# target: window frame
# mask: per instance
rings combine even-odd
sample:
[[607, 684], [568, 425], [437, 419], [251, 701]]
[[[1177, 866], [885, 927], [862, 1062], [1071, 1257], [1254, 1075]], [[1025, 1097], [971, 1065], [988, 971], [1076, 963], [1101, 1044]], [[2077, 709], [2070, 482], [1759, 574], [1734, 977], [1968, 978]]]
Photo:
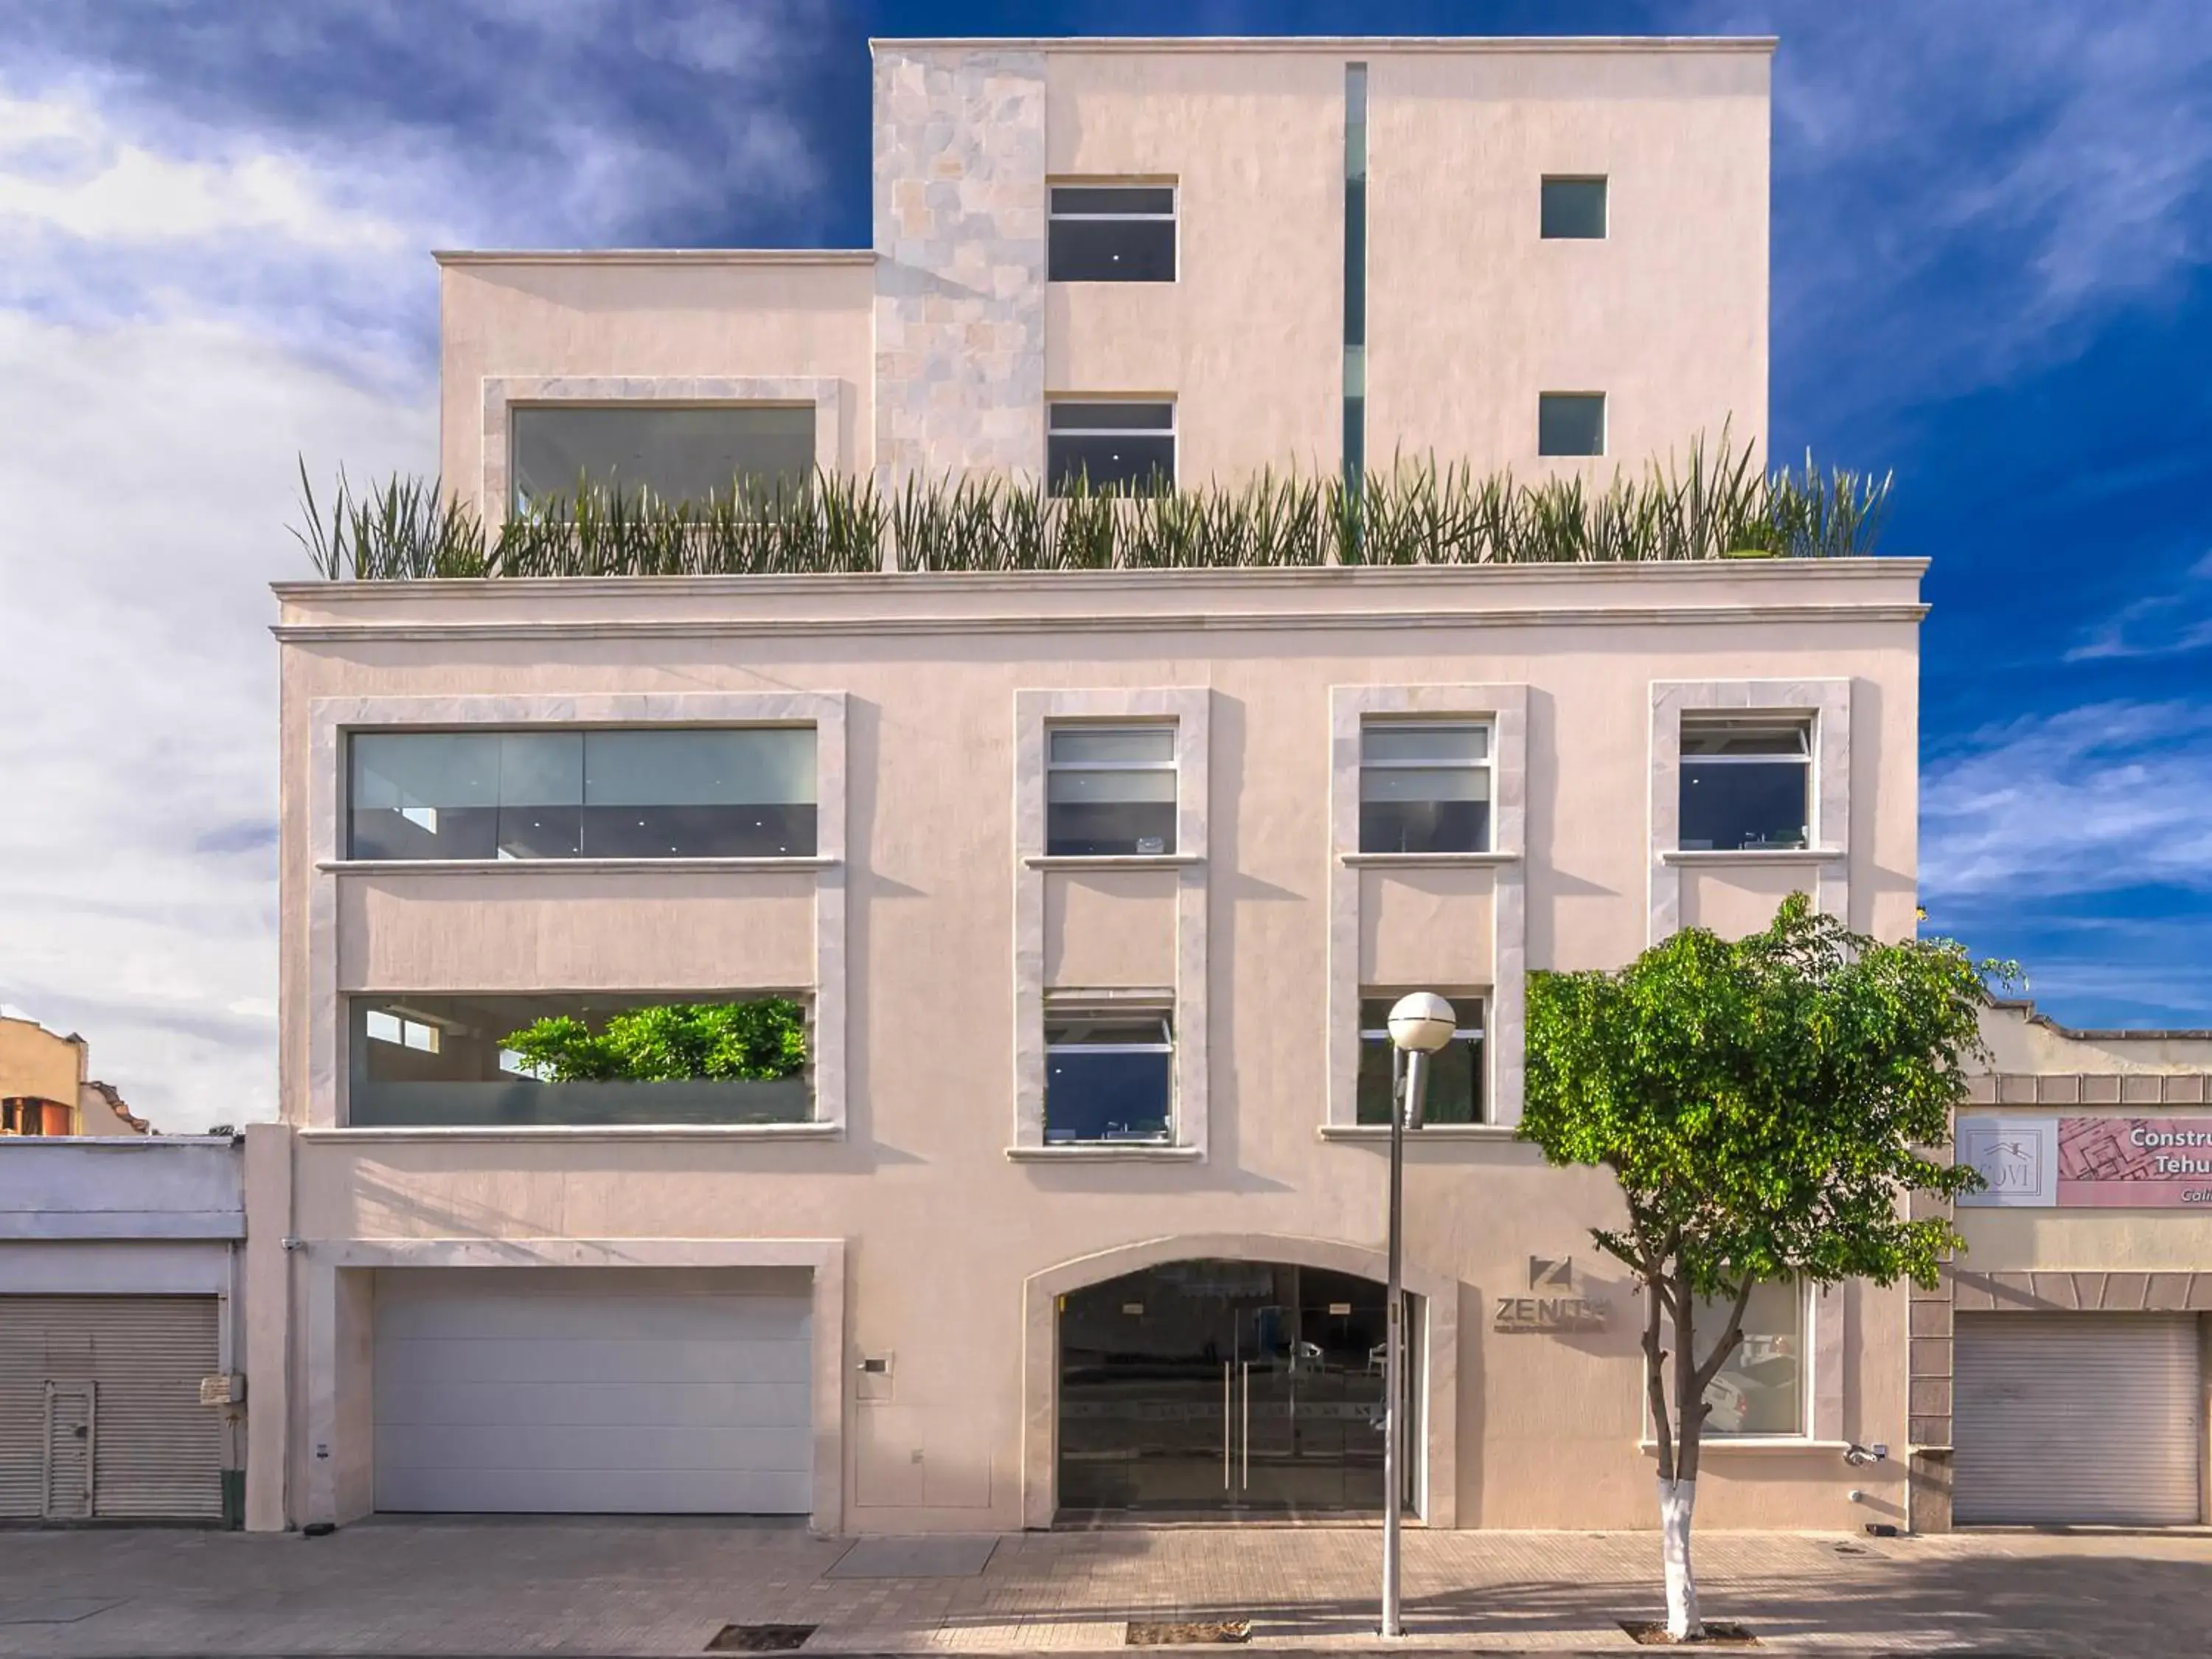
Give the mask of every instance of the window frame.
[[[1475, 1066], [1480, 1115], [1470, 1123], [1431, 1125], [1425, 1121], [1418, 1133], [1427, 1133], [1492, 1127], [1496, 1123], [1490, 1084], [1490, 1042], [1486, 1029], [1491, 996], [1486, 991], [1464, 989], [1439, 991], [1452, 1006], [1456, 1019], [1464, 1022], [1469, 1003], [1477, 1010], [1477, 1024], [1472, 1028], [1462, 1023], [1455, 1024], [1451, 1041], [1472, 1040], [1479, 1044]], [[1362, 987], [1359, 995], [1359, 1014], [1369, 1001], [1393, 1001], [1408, 993], [1401, 988]], [[1388, 1026], [1369, 1027], [1362, 1021], [1358, 1029], [1358, 1052], [1364, 1054], [1370, 1042], [1392, 1043]], [[1360, 1129], [1388, 1131], [1388, 1122], [1380, 1125], [1359, 1124]]]
[[[1371, 770], [1470, 771], [1482, 775], [1485, 793], [1480, 798], [1486, 808], [1481, 845], [1470, 848], [1434, 849], [1411, 856], [1480, 855], [1492, 852], [1497, 842], [1497, 722], [1494, 717], [1413, 716], [1378, 714], [1363, 715], [1360, 726], [1359, 801], [1364, 817], [1366, 775]], [[1371, 732], [1425, 729], [1476, 730], [1483, 734], [1483, 757], [1474, 762], [1403, 761], [1375, 761], [1367, 757], [1367, 738]], [[1363, 830], [1358, 851], [1367, 857], [1390, 856], [1395, 849], [1366, 848]]]
[[[368, 867], [402, 870], [432, 866], [496, 867], [515, 865], [538, 869], [608, 865], [805, 864], [822, 859], [824, 733], [818, 721], [793, 720], [732, 722], [664, 721], [424, 725], [348, 727], [338, 744], [344, 800], [337, 836], [343, 861]], [[809, 853], [650, 854], [633, 853], [520, 857], [495, 851], [490, 858], [414, 859], [363, 856], [355, 851], [354, 805], [356, 741], [362, 738], [576, 736], [580, 740], [579, 797], [589, 779], [588, 739], [594, 734], [641, 732], [786, 731], [807, 730], [814, 738], [814, 850]], [[579, 811], [589, 803], [578, 799]]]
[[[304, 943], [307, 1018], [302, 1082], [287, 1097], [286, 1120], [303, 1135], [383, 1140], [439, 1139], [439, 1131], [350, 1129], [342, 1122], [342, 1089], [349, 1060], [342, 1008], [344, 994], [364, 988], [340, 984], [340, 962], [353, 883], [447, 875], [470, 881], [522, 878], [544, 884], [549, 898], [567, 890], [563, 880], [587, 883], [613, 870], [661, 877], [687, 871], [805, 872], [814, 889], [811, 1000], [816, 1117], [806, 1124], [698, 1127], [652, 1132], [657, 1135], [698, 1139], [843, 1138], [847, 1113], [846, 692], [827, 691], [609, 693], [321, 696], [306, 700], [303, 752], [308, 757], [304, 820], [308, 856]], [[346, 740], [355, 732], [639, 726], [813, 726], [817, 733], [817, 852], [811, 858], [506, 860], [422, 864], [351, 861], [343, 856], [350, 782]], [[497, 1139], [621, 1139], [633, 1130], [520, 1128], [447, 1133]]]
[[[1611, 410], [1609, 393], [1602, 390], [1561, 388], [1540, 391], [1538, 396], [1536, 455], [1540, 459], [1571, 461], [1602, 459], [1611, 452]], [[1544, 447], [1544, 408], [1547, 401], [1595, 401], [1598, 406], [1597, 447], [1591, 450], [1548, 450]]]
[[[1018, 688], [1013, 699], [1014, 890], [1012, 1138], [1005, 1152], [1009, 1160], [1094, 1159], [1203, 1161], [1207, 1153], [1210, 1085], [1208, 947], [1210, 868], [1207, 857], [1209, 728], [1212, 692], [1202, 687]], [[1174, 1138], [1170, 1144], [1046, 1145], [1043, 1139], [1044, 1036], [1047, 1012], [1078, 1006], [1095, 1012], [1102, 1004], [1173, 1008]], [[1068, 856], [1046, 853], [1047, 730], [1053, 724], [1129, 725], [1170, 723], [1176, 732], [1177, 852], [1154, 855]], [[1047, 884], [1070, 872], [1103, 868], [1158, 872], [1164, 897], [1171, 894], [1174, 920], [1173, 984], [1151, 987], [1047, 987]]]
[[[545, 412], [595, 412], [642, 415], [669, 412], [770, 410], [805, 413], [810, 449], [814, 455], [800, 488], [811, 488], [813, 467], [820, 466], [822, 409], [813, 398], [742, 398], [542, 397], [512, 400], [507, 404], [505, 514], [512, 518], [529, 512], [529, 505], [520, 497], [520, 427], [524, 416]], [[673, 503], [701, 500], [694, 496], [666, 496], [655, 492], [655, 499]], [[627, 499], [644, 485], [622, 485], [622, 492]], [[574, 487], [572, 483], [545, 499], [562, 498]]]
[[[1778, 714], [1727, 710], [1691, 710], [1683, 712], [1678, 729], [1677, 749], [1675, 851], [1683, 853], [1720, 854], [1804, 853], [1817, 848], [1820, 839], [1818, 773], [1820, 742], [1818, 711], [1790, 711]], [[1681, 844], [1680, 795], [1688, 787], [1686, 769], [1692, 765], [1794, 765], [1802, 769], [1802, 836], [1796, 844], [1779, 843], [1691, 848]], [[1801, 735], [1801, 745], [1796, 754], [1693, 755], [1686, 751], [1686, 739], [1693, 731], [1731, 729], [1790, 729]]]
[[[1054, 463], [1053, 447], [1054, 438], [1158, 439], [1164, 437], [1169, 446], [1169, 464], [1163, 489], [1146, 491], [1118, 484], [1091, 488], [1091, 495], [1138, 495], [1173, 494], [1180, 486], [1180, 437], [1178, 398], [1170, 394], [1106, 394], [1048, 393], [1045, 400], [1045, 490], [1050, 499], [1066, 499], [1070, 492], [1061, 487]], [[1095, 428], [1054, 428], [1055, 411], [1064, 407], [1117, 406], [1166, 410], [1168, 421], [1164, 427]]]
[[[1795, 1443], [1813, 1442], [1816, 1437], [1817, 1393], [1814, 1372], [1814, 1334], [1818, 1300], [1813, 1282], [1800, 1277], [1792, 1279], [1797, 1318], [1798, 1370], [1796, 1391], [1796, 1427], [1788, 1431], [1715, 1429], [1708, 1422], [1704, 1433], [1713, 1442], [1722, 1444]], [[1713, 1330], [1702, 1316], [1710, 1310], [1724, 1317], [1726, 1305], [1709, 1300], [1701, 1304], [1699, 1345], [1709, 1352]]]
[[[1085, 854], [1054, 853], [1052, 781], [1055, 773], [1167, 772], [1174, 781], [1171, 817], [1180, 820], [1182, 793], [1180, 747], [1174, 720], [1117, 721], [1101, 720], [1048, 719], [1044, 725], [1044, 842], [1047, 856], [1056, 858], [1152, 859], [1175, 857], [1180, 842], [1152, 851]], [[1060, 732], [1072, 731], [1097, 735], [1166, 732], [1170, 736], [1169, 756], [1165, 761], [1059, 761], [1054, 757], [1054, 738]]]
[[[1595, 173], [1549, 173], [1540, 175], [1539, 240], [1578, 242], [1610, 240], [1610, 174]], [[1546, 228], [1544, 192], [1552, 185], [1596, 185], [1601, 187], [1600, 228], [1595, 235], [1555, 234]]]
[[[1048, 1079], [1042, 1103], [1043, 1146], [1049, 1148], [1114, 1148], [1168, 1149], [1177, 1144], [1177, 1046], [1173, 1005], [1164, 1000], [1137, 1000], [1124, 1002], [1047, 1000], [1042, 1042]], [[1155, 1054], [1167, 1056], [1161, 1130], [1158, 1135], [1054, 1139], [1052, 1129], [1049, 1073], [1054, 1055], [1068, 1052], [1098, 1054]], [[1054, 1028], [1085, 1022], [1109, 1026], [1158, 1024], [1163, 1038], [1157, 1043], [1074, 1043], [1054, 1042]]]
[[[1087, 178], [1048, 178], [1046, 182], [1046, 265], [1048, 285], [1134, 285], [1171, 286], [1181, 283], [1182, 273], [1181, 242], [1181, 192], [1179, 179], [1139, 178], [1139, 179]], [[1059, 222], [1084, 223], [1167, 223], [1170, 228], [1170, 248], [1172, 274], [1165, 277], [1115, 276], [1052, 277], [1052, 228]], [[1057, 205], [1057, 193], [1061, 191], [1164, 190], [1169, 191], [1169, 208], [1165, 213], [1113, 212], [1109, 213], [1062, 212]]]

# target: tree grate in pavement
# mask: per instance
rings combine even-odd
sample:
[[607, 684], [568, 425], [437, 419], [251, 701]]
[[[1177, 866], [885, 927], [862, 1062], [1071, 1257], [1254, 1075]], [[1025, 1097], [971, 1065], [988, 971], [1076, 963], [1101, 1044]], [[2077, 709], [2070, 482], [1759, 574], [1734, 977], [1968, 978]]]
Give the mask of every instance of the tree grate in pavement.
[[1682, 1645], [1745, 1647], [1760, 1645], [1756, 1638], [1741, 1625], [1722, 1621], [1705, 1620], [1703, 1637], [1689, 1642], [1676, 1644], [1663, 1623], [1622, 1620], [1620, 1626], [1638, 1645]]
[[819, 1627], [815, 1625], [749, 1625], [732, 1624], [724, 1626], [706, 1645], [708, 1652], [777, 1652], [800, 1649]]
[[1249, 1619], [1185, 1622], [1130, 1621], [1126, 1627], [1125, 1644], [1130, 1646], [1146, 1646], [1213, 1644], [1242, 1644], [1249, 1641], [1251, 1625]]

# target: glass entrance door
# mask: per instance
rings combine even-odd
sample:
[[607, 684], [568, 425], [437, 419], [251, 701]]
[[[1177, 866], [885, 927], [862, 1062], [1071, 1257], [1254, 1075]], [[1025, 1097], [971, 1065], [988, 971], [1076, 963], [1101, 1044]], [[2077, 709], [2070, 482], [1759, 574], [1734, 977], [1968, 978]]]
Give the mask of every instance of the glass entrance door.
[[1383, 1286], [1361, 1278], [1290, 1265], [1201, 1260], [1167, 1264], [1066, 1296], [1060, 1306], [1059, 1505], [1063, 1512], [1379, 1512], [1382, 1503]]

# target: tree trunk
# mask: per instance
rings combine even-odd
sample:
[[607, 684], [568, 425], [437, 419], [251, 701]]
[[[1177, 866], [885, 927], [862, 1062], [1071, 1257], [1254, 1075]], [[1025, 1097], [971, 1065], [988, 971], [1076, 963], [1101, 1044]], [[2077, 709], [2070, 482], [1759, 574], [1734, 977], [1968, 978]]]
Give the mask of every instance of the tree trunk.
[[1691, 1555], [1692, 1523], [1696, 1482], [1692, 1480], [1660, 1480], [1657, 1483], [1662, 1527], [1662, 1548], [1668, 1634], [1675, 1641], [1702, 1639], [1705, 1632], [1700, 1619]]

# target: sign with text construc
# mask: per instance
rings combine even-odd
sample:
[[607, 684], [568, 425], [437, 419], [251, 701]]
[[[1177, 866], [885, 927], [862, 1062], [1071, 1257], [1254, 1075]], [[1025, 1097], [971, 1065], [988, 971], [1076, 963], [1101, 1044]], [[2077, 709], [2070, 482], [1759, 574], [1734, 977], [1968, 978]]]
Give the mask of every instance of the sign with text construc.
[[1957, 1158], [1978, 1169], [1989, 1184], [1986, 1191], [1960, 1199], [1968, 1207], [2212, 1207], [2212, 1117], [2025, 1116], [1969, 1115], [1958, 1120]]

